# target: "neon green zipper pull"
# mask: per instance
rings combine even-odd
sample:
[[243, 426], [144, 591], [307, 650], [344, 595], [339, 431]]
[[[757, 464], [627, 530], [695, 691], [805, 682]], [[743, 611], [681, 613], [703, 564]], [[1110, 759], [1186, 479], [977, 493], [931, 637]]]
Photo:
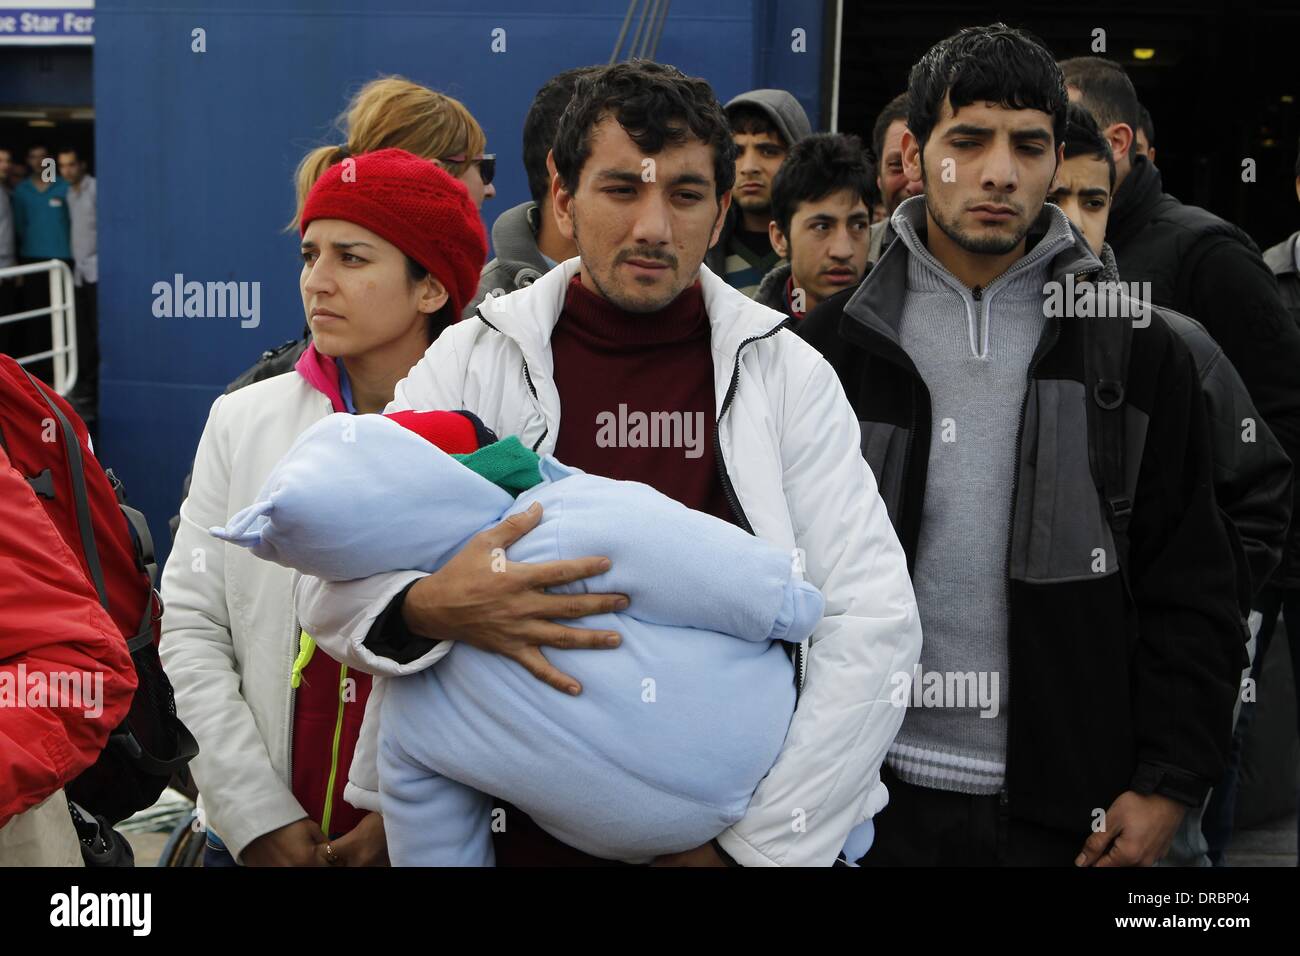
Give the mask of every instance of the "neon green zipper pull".
[[309, 665], [316, 649], [316, 644], [304, 629], [300, 634], [300, 650], [293, 664], [291, 675], [291, 687], [297, 689], [300, 685], [303, 670]]

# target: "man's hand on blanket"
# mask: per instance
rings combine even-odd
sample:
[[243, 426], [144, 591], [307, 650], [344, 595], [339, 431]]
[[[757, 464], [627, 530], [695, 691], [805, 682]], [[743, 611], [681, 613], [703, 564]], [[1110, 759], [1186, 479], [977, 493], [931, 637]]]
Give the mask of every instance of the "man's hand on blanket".
[[323, 858], [317, 856], [317, 848], [325, 843], [326, 838], [316, 822], [307, 817], [259, 836], [248, 844], [242, 853], [241, 860], [246, 866], [311, 866], [326, 865]]
[[545, 589], [597, 575], [609, 569], [609, 558], [593, 557], [531, 564], [505, 561], [503, 551], [541, 523], [542, 507], [535, 502], [527, 511], [515, 514], [470, 539], [457, 555], [436, 572], [418, 581], [408, 592], [401, 611], [408, 629], [429, 639], [458, 640], [513, 659], [540, 680], [557, 689], [575, 695], [582, 691], [577, 680], [553, 667], [540, 650], [545, 646], [568, 649], [597, 649], [617, 647], [621, 639], [617, 632], [568, 627], [553, 621], [624, 610], [630, 603], [626, 594], [548, 594]]
[[366, 815], [355, 828], [336, 840], [315, 846], [318, 861], [327, 865], [357, 867], [390, 866], [382, 815], [373, 811]]

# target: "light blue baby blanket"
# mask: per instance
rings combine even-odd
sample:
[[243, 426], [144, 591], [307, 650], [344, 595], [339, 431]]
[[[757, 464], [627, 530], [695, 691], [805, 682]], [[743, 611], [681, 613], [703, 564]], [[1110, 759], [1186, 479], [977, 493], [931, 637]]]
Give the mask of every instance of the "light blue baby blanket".
[[781, 748], [795, 703], [793, 671], [784, 643], [805, 640], [821, 619], [824, 601], [815, 587], [799, 579], [791, 555], [719, 519], [687, 508], [646, 485], [589, 475], [543, 456], [540, 483], [516, 499], [419, 436], [383, 416], [335, 414], [304, 432], [267, 480], [256, 502], [211, 532], [264, 558], [330, 580], [348, 580], [399, 569], [437, 570], [475, 534], [537, 501], [545, 509], [541, 524], [506, 551], [509, 562], [537, 562], [604, 554], [613, 562], [610, 571], [553, 591], [627, 593], [631, 606], [622, 613], [590, 616], [565, 624], [618, 631], [624, 640], [616, 650], [545, 650], [549, 661], [584, 684], [583, 694], [571, 698], [538, 681], [512, 660], [462, 644], [423, 672], [389, 680], [381, 715], [380, 796], [394, 865], [492, 865], [491, 827], [509, 827], [487, 794], [509, 801], [566, 844], [604, 858], [634, 861], [698, 846], [737, 821]]

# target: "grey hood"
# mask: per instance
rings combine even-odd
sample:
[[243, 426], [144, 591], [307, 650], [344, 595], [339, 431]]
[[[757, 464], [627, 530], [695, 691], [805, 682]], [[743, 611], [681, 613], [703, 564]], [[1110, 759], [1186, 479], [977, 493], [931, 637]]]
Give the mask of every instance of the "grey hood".
[[811, 124], [801, 104], [790, 92], [778, 89], [759, 89], [740, 94], [728, 102], [724, 109], [729, 114], [734, 107], [745, 105], [759, 109], [767, 115], [781, 134], [788, 148], [812, 133]]
[[484, 266], [475, 296], [462, 310], [462, 318], [468, 318], [474, 315], [487, 295], [507, 293], [529, 285], [551, 268], [537, 246], [537, 229], [539, 209], [536, 203], [529, 201], [503, 211], [494, 222], [491, 232], [495, 257]]
[[536, 203], [529, 201], [506, 210], [499, 215], [492, 225], [491, 236], [496, 260], [525, 263], [545, 273], [548, 267], [537, 246], [536, 223], [539, 208]]

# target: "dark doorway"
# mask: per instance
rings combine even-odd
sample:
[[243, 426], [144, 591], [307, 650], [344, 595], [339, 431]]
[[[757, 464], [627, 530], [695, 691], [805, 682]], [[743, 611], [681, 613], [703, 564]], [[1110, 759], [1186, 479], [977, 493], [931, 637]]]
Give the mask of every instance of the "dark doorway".
[[[1241, 225], [1265, 248], [1300, 228], [1300, 209], [1295, 190], [1295, 164], [1300, 134], [1300, 71], [1296, 65], [1296, 45], [1300, 32], [1300, 7], [1292, 0], [1185, 3], [999, 3], [979, 6], [921, 2], [844, 4], [838, 128], [868, 140], [875, 115], [891, 97], [905, 89], [909, 67], [936, 41], [962, 27], [999, 19], [1037, 34], [1059, 59], [1092, 54], [1093, 30], [1105, 29], [1106, 56], [1123, 63], [1154, 120], [1157, 161], [1167, 191]], [[1255, 159], [1255, 183], [1242, 182], [1243, 159]], [[1137, 59], [1134, 50], [1153, 50], [1149, 59]]]

